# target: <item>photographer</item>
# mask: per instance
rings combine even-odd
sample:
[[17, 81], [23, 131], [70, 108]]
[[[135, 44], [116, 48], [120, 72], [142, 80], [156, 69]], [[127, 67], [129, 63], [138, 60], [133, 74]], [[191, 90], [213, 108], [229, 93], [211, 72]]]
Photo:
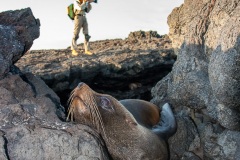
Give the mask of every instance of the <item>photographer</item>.
[[89, 40], [91, 36], [89, 35], [88, 30], [88, 25], [87, 21], [86, 14], [87, 13], [91, 10], [91, 6], [90, 4], [91, 2], [95, 2], [96, 4], [96, 0], [75, 0], [74, 3], [74, 10], [75, 14], [74, 21], [74, 33], [71, 46], [72, 54], [73, 56], [77, 56], [78, 55], [77, 48], [77, 41], [79, 37], [79, 35], [81, 28], [83, 29], [83, 33], [85, 37], [84, 46], [85, 50], [85, 54], [89, 55], [93, 55], [92, 54], [89, 50]]

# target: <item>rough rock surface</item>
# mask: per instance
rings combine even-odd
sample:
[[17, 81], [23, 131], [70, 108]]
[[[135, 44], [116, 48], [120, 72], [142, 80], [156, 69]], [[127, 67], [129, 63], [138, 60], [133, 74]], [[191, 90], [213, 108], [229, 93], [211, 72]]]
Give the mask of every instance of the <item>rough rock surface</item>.
[[[195, 145], [183, 147], [179, 144], [177, 139], [173, 137], [170, 146], [175, 144], [175, 149], [171, 150], [179, 157], [172, 157], [172, 159], [189, 159], [193, 154], [202, 159], [239, 159], [240, 142], [239, 138], [240, 134], [240, 62], [240, 0], [185, 0], [184, 4], [173, 10], [168, 19], [168, 23], [170, 27], [170, 31], [169, 35], [177, 55], [177, 60], [174, 65], [172, 71], [152, 89], [153, 102], [159, 105], [167, 101], [171, 103], [176, 113], [176, 115], [182, 117], [187, 115], [191, 117], [188, 121], [194, 122], [200, 138], [196, 143], [193, 138], [190, 142], [188, 137], [184, 141]], [[174, 136], [179, 137], [187, 137], [188, 133], [181, 135], [181, 131]], [[194, 130], [191, 124], [186, 130]], [[178, 120], [180, 126], [183, 122]]]
[[25, 73], [30, 72], [40, 77], [45, 81], [47, 85], [60, 95], [62, 99], [67, 99], [71, 90], [76, 87], [80, 81], [87, 83], [92, 88], [98, 92], [107, 93], [119, 99], [132, 98], [150, 99], [150, 90], [159, 80], [170, 72], [173, 64], [175, 61], [172, 48], [171, 47], [171, 42], [167, 36], [161, 36], [153, 31], [146, 32], [142, 31], [139, 31], [130, 33], [128, 38], [124, 40], [120, 39], [104, 40], [91, 42], [91, 49], [95, 54], [91, 56], [83, 54], [83, 44], [79, 44], [79, 49], [80, 55], [76, 57], [71, 57], [71, 49], [53, 50], [41, 50], [31, 51], [23, 56], [16, 65]]
[[0, 12], [0, 37], [1, 41], [0, 46], [0, 79], [2, 79], [9, 71], [12, 64], [13, 64], [22, 57], [24, 53], [28, 50], [29, 50], [33, 43], [33, 40], [39, 37], [39, 28], [40, 24], [38, 19], [35, 19], [30, 8], [26, 8], [28, 9], [24, 9], [15, 11]]
[[108, 159], [107, 153], [101, 140], [98, 134], [88, 127], [81, 125], [72, 125], [74, 124], [64, 122], [65, 117], [64, 110], [60, 103], [60, 99], [58, 97], [41, 79], [37, 78], [31, 74], [27, 74], [25, 75], [11, 75], [6, 77], [0, 81], [0, 124], [1, 138], [2, 146], [0, 150], [2, 150], [4, 159], [81, 159], [93, 159], [97, 158], [102, 159]]
[[23, 159], [30, 160], [34, 159], [38, 160], [43, 159], [79, 159], [83, 160], [98, 159], [104, 160], [109, 158], [103, 142], [97, 133], [88, 127], [83, 125], [64, 122], [65, 118], [65, 112], [63, 107], [61, 106], [59, 97], [39, 78], [30, 73], [24, 74], [13, 64], [31, 47], [33, 40], [39, 36], [39, 24], [35, 18], [34, 18], [30, 9], [24, 9], [22, 10], [0, 13], [0, 66], [1, 70], [0, 75], [0, 160], [11, 159]]

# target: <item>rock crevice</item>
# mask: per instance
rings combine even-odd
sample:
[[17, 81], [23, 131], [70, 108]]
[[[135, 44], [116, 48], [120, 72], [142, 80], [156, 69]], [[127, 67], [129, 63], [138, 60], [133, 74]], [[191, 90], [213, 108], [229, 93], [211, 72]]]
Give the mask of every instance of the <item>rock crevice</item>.
[[2, 154], [4, 159], [5, 158], [7, 158], [5, 159], [10, 160], [9, 154], [8, 153], [8, 149], [7, 144], [8, 146], [8, 141], [5, 135], [2, 136], [3, 140], [3, 144], [4, 142], [3, 147], [5, 152], [4, 153], [6, 154]]

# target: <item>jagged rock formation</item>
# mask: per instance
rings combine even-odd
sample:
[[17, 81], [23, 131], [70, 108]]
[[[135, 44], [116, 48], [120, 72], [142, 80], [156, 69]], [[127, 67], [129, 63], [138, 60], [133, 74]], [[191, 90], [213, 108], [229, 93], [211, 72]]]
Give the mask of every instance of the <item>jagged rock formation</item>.
[[152, 102], [160, 105], [166, 101], [170, 102], [174, 107], [179, 125], [179, 129], [176, 135], [170, 139], [171, 159], [202, 159], [206, 160], [211, 159], [240, 159], [240, 85], [240, 0], [192, 0], [185, 0], [184, 4], [178, 8], [174, 9], [168, 19], [170, 30], [169, 36], [172, 40], [173, 47], [176, 48], [177, 60], [173, 67], [173, 71], [169, 74], [154, 87], [152, 91], [153, 98]]
[[31, 46], [33, 42], [39, 35], [39, 21], [34, 18], [30, 9], [29, 8], [16, 11], [11, 11], [0, 13], [0, 160], [11, 159], [24, 159], [28, 160], [37, 159], [81, 159], [85, 160], [94, 159], [99, 159], [103, 160], [108, 159], [106, 149], [98, 134], [88, 127], [83, 125], [64, 122], [65, 118], [64, 108], [61, 106], [59, 97], [40, 79], [30, 73], [24, 74], [13, 64], [19, 60], [19, 59]]
[[34, 18], [30, 8], [28, 8], [23, 10], [17, 11], [12, 11], [4, 12], [0, 13], [0, 37], [1, 41], [0, 46], [0, 79], [4, 77], [4, 75], [8, 73], [12, 64], [16, 62], [27, 50], [29, 50], [32, 45], [34, 39], [38, 38], [39, 36], [39, 27], [40, 25], [39, 20]]
[[[41, 50], [31, 51], [18, 61], [17, 66], [25, 73], [30, 72], [40, 77], [45, 81], [47, 85], [60, 95], [62, 100], [65, 101], [69, 96], [70, 91], [81, 81], [86, 83], [92, 87], [96, 91], [109, 94], [119, 99], [132, 98], [150, 99], [150, 90], [159, 80], [170, 72], [173, 64], [175, 62], [173, 52], [171, 48], [171, 42], [167, 36], [161, 36], [156, 33], [158, 32], [151, 31], [149, 32], [139, 31], [130, 33], [128, 38], [124, 40], [120, 39], [106, 40], [91, 42], [91, 48], [95, 55], [91, 56], [82, 54], [77, 57], [70, 57], [71, 53], [71, 48], [59, 50]], [[83, 44], [79, 44], [79, 49], [81, 53], [84, 53], [83, 48]]]

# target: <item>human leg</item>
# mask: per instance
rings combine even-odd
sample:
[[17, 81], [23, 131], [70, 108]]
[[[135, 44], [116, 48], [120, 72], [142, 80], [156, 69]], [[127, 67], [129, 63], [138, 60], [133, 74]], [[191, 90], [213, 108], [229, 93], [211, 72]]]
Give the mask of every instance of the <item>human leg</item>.
[[84, 43], [85, 53], [85, 54], [92, 55], [92, 53], [88, 50], [90, 50], [90, 46], [89, 41], [91, 37], [88, 33], [88, 25], [86, 17], [85, 17], [83, 25], [83, 33], [85, 37]]
[[78, 41], [80, 31], [82, 27], [83, 22], [83, 18], [80, 16], [75, 16], [74, 21], [74, 31], [72, 40], [71, 49], [72, 51], [72, 55], [77, 56], [78, 54], [76, 50], [77, 50], [77, 39]]

